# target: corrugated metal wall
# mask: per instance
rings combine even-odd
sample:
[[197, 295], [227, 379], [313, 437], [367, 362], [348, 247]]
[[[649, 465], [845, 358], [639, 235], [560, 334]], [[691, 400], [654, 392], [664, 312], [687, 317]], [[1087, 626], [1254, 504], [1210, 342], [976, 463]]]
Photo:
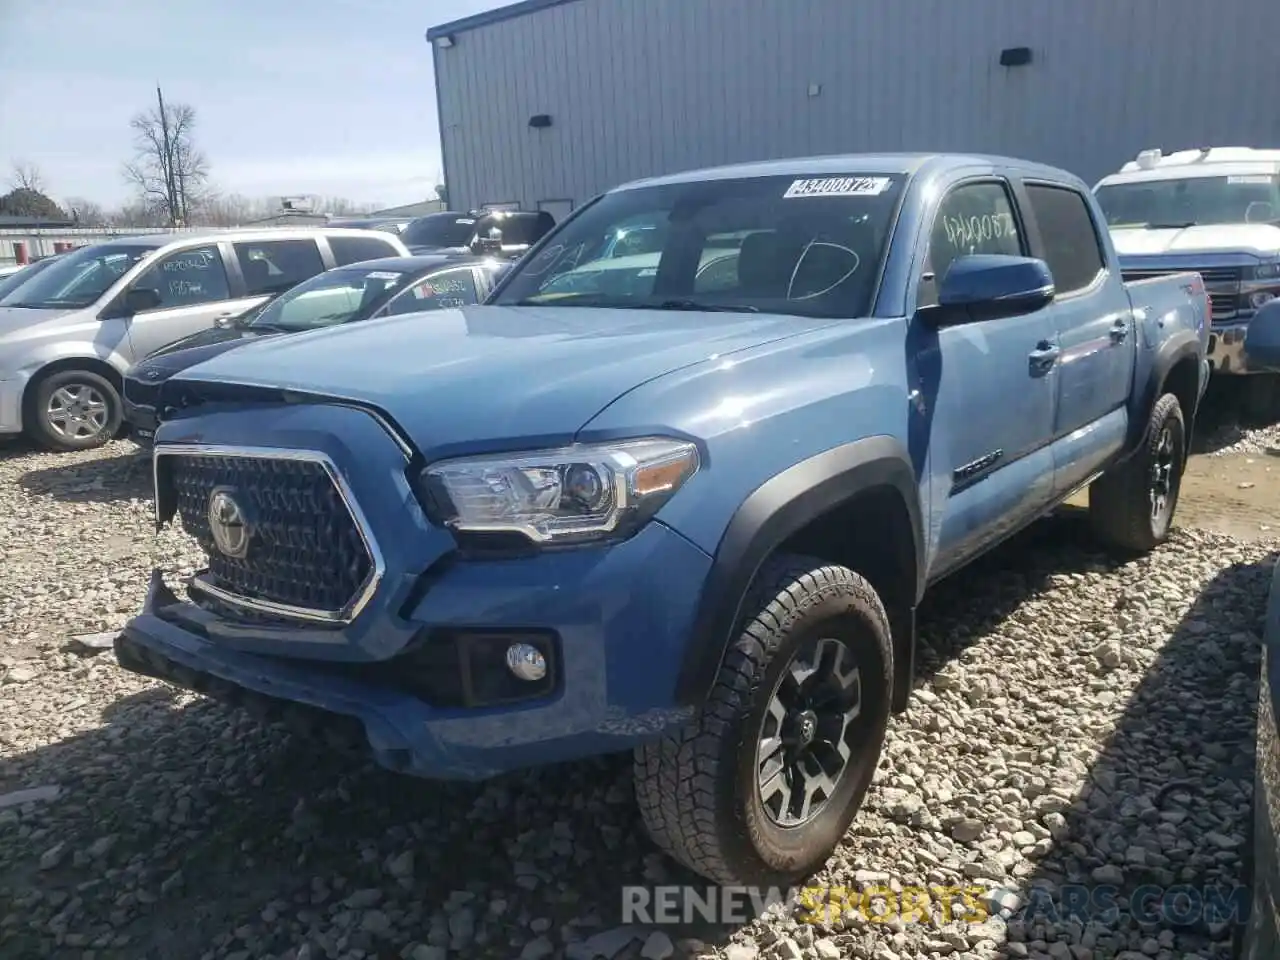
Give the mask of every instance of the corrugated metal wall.
[[[625, 180], [693, 167], [772, 157], [868, 150], [950, 150], [1006, 153], [1064, 166], [1091, 182], [1150, 145], [1171, 149], [1207, 145], [1280, 146], [1280, 64], [1275, 0], [675, 0], [581, 0], [457, 34], [452, 48], [434, 49], [445, 160], [451, 207], [517, 202], [527, 209], [566, 200], [580, 202]], [[1024, 67], [1000, 67], [999, 52], [1008, 47], [1031, 47], [1034, 62]], [[551, 128], [529, 128], [534, 114], [551, 114]]]

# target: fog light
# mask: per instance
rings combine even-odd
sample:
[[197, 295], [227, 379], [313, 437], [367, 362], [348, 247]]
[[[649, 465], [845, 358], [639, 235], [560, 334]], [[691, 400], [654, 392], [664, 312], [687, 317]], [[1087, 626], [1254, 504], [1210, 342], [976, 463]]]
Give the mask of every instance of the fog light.
[[532, 682], [543, 679], [546, 675], [547, 665], [544, 655], [533, 645], [526, 643], [516, 643], [509, 646], [505, 655], [506, 665], [513, 675], [519, 679]]
[[1250, 304], [1254, 309], [1258, 309], [1275, 298], [1275, 293], [1268, 291], [1258, 291], [1250, 295]]

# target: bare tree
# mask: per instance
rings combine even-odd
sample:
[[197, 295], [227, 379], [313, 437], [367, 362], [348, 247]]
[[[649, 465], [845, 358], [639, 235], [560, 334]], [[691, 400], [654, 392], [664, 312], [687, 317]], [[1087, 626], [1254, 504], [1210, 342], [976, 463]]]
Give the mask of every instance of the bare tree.
[[107, 215], [101, 205], [87, 199], [78, 197], [72, 197], [65, 200], [63, 205], [70, 217], [76, 224], [86, 227], [99, 227], [107, 224]]
[[35, 164], [22, 160], [15, 160], [12, 164], [12, 172], [9, 183], [14, 189], [30, 191], [36, 193], [44, 193], [44, 179], [39, 169]]
[[141, 204], [161, 212], [170, 226], [189, 225], [194, 212], [205, 198], [205, 189], [208, 179], [208, 163], [202, 152], [194, 145], [193, 134], [196, 120], [195, 109], [185, 104], [165, 104], [161, 91], [157, 87], [157, 106], [135, 116], [130, 122], [135, 135], [136, 157], [124, 167], [125, 178], [137, 188]]

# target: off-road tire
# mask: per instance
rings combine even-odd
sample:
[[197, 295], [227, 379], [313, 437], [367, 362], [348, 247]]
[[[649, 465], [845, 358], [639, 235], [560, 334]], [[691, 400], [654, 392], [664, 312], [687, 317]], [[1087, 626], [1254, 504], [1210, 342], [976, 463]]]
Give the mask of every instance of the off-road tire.
[[[1187, 433], [1182, 411], [1176, 396], [1167, 392], [1158, 399], [1152, 410], [1142, 448], [1129, 458], [1095, 481], [1089, 488], [1089, 516], [1095, 535], [1105, 546], [1124, 554], [1141, 554], [1149, 552], [1167, 539], [1171, 529], [1187, 455]], [[1166, 427], [1171, 432], [1174, 448], [1170, 491], [1165, 508], [1160, 517], [1153, 516], [1151, 493], [1152, 476]]]
[[1244, 376], [1241, 386], [1242, 390], [1241, 403], [1243, 418], [1253, 426], [1269, 426], [1280, 420], [1280, 374], [1268, 373], [1258, 373]]
[[[97, 373], [85, 370], [65, 369], [48, 374], [38, 379], [27, 388], [24, 414], [24, 432], [39, 445], [53, 451], [68, 452], [92, 449], [102, 446], [114, 438], [120, 430], [123, 416], [122, 402], [117, 390], [109, 380]], [[107, 407], [105, 424], [99, 432], [90, 437], [76, 438], [57, 432], [49, 421], [47, 413], [50, 401], [56, 391], [74, 385], [82, 385], [91, 389], [104, 399]]]
[[[888, 617], [876, 592], [864, 578], [847, 568], [804, 556], [778, 555], [764, 563], [744, 601], [745, 626], [728, 652], [709, 696], [696, 718], [681, 730], [635, 749], [634, 777], [639, 808], [651, 838], [666, 853], [701, 875], [721, 884], [789, 884], [818, 870], [839, 843], [860, 806], [876, 770], [888, 722], [892, 694], [893, 648]], [[845, 644], [859, 665], [862, 705], [856, 735], [863, 748], [855, 751], [837, 782], [834, 794], [811, 821], [795, 827], [781, 827], [764, 811], [757, 780], [757, 748], [760, 726], [779, 678], [805, 643], [816, 637], [833, 637]]]

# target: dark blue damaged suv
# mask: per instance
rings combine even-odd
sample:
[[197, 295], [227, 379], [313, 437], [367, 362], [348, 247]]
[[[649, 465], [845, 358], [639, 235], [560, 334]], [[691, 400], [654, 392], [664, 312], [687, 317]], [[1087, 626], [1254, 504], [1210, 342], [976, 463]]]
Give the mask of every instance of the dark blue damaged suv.
[[639, 805], [652, 838], [683, 863], [720, 882], [789, 882], [818, 868], [844, 833], [873, 778], [891, 709], [904, 707], [912, 683], [916, 606], [927, 587], [1087, 486], [1097, 534], [1120, 551], [1148, 551], [1167, 537], [1207, 369], [1208, 299], [1196, 273], [1125, 284], [1092, 193], [1073, 175], [998, 157], [899, 155], [811, 158], [714, 169], [634, 183], [599, 196], [542, 238], [502, 279], [484, 305], [379, 319], [253, 343], [180, 372], [161, 386], [154, 454], [156, 521], [178, 519], [208, 559], [183, 593], [154, 574], [145, 607], [116, 641], [124, 667], [350, 736], [387, 768], [418, 776], [471, 778], [612, 751], [633, 751]]

